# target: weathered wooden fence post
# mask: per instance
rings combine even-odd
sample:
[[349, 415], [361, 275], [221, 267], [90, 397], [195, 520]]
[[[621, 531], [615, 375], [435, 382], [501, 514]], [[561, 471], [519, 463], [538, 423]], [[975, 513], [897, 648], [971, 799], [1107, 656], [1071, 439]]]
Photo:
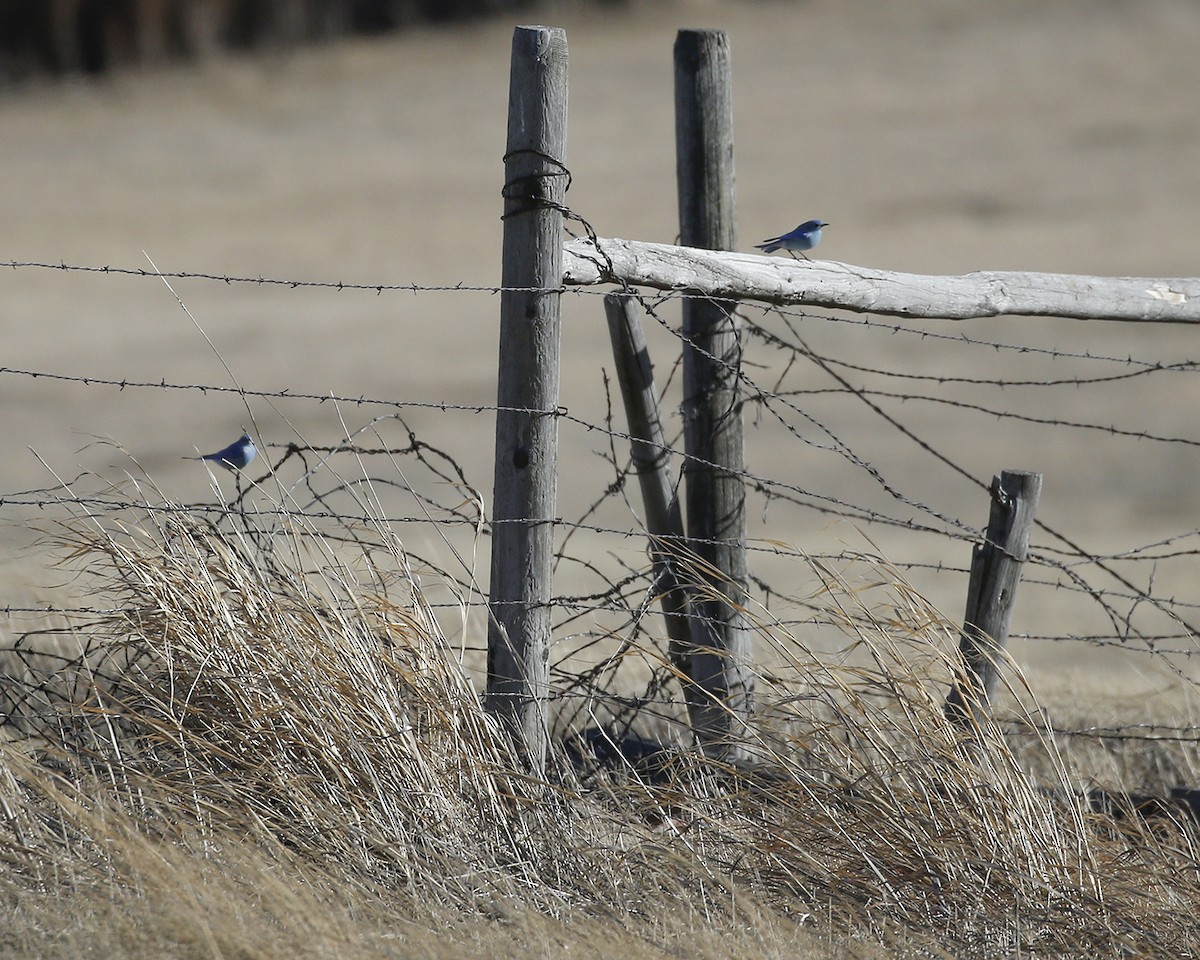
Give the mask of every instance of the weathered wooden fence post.
[[565, 153], [567, 112], [568, 58], [565, 30], [524, 25], [515, 29], [512, 47], [507, 149], [505, 165], [503, 258], [492, 539], [486, 708], [510, 729], [533, 775], [543, 773], [547, 749], [546, 716], [556, 487], [562, 263], [562, 206], [566, 185]]
[[[697, 733], [706, 751], [718, 756], [740, 757], [741, 723], [750, 715], [753, 685], [750, 669], [751, 637], [743, 610], [747, 578], [742, 396], [739, 381], [742, 344], [734, 303], [687, 298], [683, 305], [683, 369], [687, 524], [692, 549], [705, 563], [704, 582], [693, 611], [709, 629], [706, 645], [692, 652], [692, 678], [709, 696], [708, 716]], [[728, 38], [723, 31], [679, 31], [674, 50], [678, 205], [682, 245], [730, 251], [736, 247], [731, 77]]]
[[618, 381], [622, 393], [631, 437], [631, 453], [641, 489], [657, 594], [665, 616], [670, 659], [681, 680], [692, 730], [703, 730], [712, 699], [692, 682], [692, 658], [695, 651], [707, 642], [707, 634], [698, 620], [692, 616], [690, 587], [681, 575], [686, 544], [680, 504], [670, 476], [670, 453], [662, 426], [652, 368], [636, 298], [631, 293], [607, 294], [604, 299]]
[[963, 725], [976, 725], [988, 718], [998, 673], [998, 661], [1007, 642], [1021, 569], [1028, 552], [1029, 536], [1042, 484], [1042, 474], [1020, 471], [1004, 471], [992, 481], [990, 514], [984, 542], [976, 545], [973, 551], [964, 624], [960, 641], [961, 668], [945, 704], [946, 718]]

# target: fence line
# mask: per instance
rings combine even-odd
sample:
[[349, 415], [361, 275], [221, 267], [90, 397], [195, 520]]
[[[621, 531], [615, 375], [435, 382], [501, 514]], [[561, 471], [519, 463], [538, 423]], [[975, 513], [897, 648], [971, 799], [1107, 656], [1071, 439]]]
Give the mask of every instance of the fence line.
[[[536, 286], [470, 285], [465, 283], [434, 285], [411, 283], [353, 283], [340, 281], [304, 280], [258, 276], [243, 276], [183, 271], [160, 271], [152, 269], [68, 264], [64, 262], [26, 261], [14, 260], [0, 261], [0, 269], [41, 269], [64, 272], [78, 272], [140, 277], [150, 279], [194, 279], [214, 281], [229, 285], [277, 286], [295, 289], [313, 288], [340, 291], [367, 291], [380, 295], [385, 292], [429, 293], [434, 292], [475, 292], [493, 294], [509, 292], [553, 293], [566, 292], [560, 285], [552, 288]], [[592, 291], [579, 290], [579, 294], [602, 295]]]
[[[953, 416], [1117, 442], [1140, 442], [1145, 450], [1191, 452], [1200, 439], [1142, 425], [1066, 416], [1051, 409], [1055, 397], [1073, 397], [1076, 390], [1118, 391], [1138, 384], [1188, 384], [1177, 377], [1197, 372], [1196, 361], [1153, 356], [1153, 341], [1138, 341], [1135, 356], [1094, 349], [1062, 349], [1015, 337], [1004, 343], [978, 334], [813, 310], [743, 303], [746, 360], [737, 371], [762, 436], [793, 447], [800, 456], [833, 454], [845, 467], [845, 475], [869, 477], [876, 493], [807, 476], [748, 467], [738, 475], [771, 519], [749, 538], [752, 594], [770, 627], [804, 633], [815, 623], [803, 588], [792, 579], [796, 559], [836, 567], [869, 558], [871, 551], [833, 550], [807, 541], [802, 516], [834, 517], [955, 547], [979, 538], [980, 505], [956, 507], [909, 484], [852, 429], [825, 416], [827, 405], [849, 398], [897, 432], [931, 436], [919, 405]], [[0, 493], [0, 509], [57, 513], [69, 508], [127, 518], [188, 515], [227, 525], [265, 525], [253, 535], [264, 535], [278, 522], [295, 519], [338, 537], [344, 525], [359, 543], [369, 525], [403, 526], [406, 540], [424, 524], [457, 541], [487, 538], [496, 523], [523, 523], [528, 517], [485, 518], [452, 502], [462, 488], [487, 489], [486, 481], [445, 468], [457, 491], [449, 498], [434, 471], [397, 480], [396, 464], [420, 464], [421, 451], [459, 452], [439, 436], [436, 448], [410, 429], [398, 412], [412, 410], [447, 418], [493, 415], [501, 409], [540, 413], [556, 421], [574, 449], [599, 444], [603, 470], [593, 471], [595, 497], [577, 513], [548, 520], [557, 535], [556, 565], [579, 576], [546, 602], [563, 655], [551, 672], [552, 700], [594, 706], [603, 699], [617, 713], [669, 716], [672, 702], [661, 670], [606, 700], [600, 688], [613, 685], [583, 663], [606, 645], [621, 642], [650, 654], [659, 645], [649, 564], [642, 558], [639, 510], [629, 499], [631, 434], [615, 424], [614, 410], [558, 407], [540, 411], [444, 398], [400, 400], [286, 390], [242, 390], [224, 385], [79, 376], [16, 366], [0, 368], [10, 378], [108, 390], [177, 391], [315, 405], [376, 406], [387, 412], [369, 424], [383, 441], [301, 444], [262, 442], [262, 450], [278, 453], [273, 469], [297, 489], [313, 483], [305, 509], [291, 502], [252, 501], [262, 493], [254, 485], [231, 502], [180, 504], [155, 499], [97, 495], [87, 475], [71, 480], [74, 496], [44, 488]], [[1200, 607], [1197, 595], [1154, 580], [1173, 564], [1188, 563], [1200, 552], [1194, 521], [1177, 532], [1095, 550], [1034, 542], [1023, 584], [1064, 598], [1075, 597], [1100, 613], [1098, 626], [1063, 620], [1061, 630], [1015, 629], [1012, 637], [1083, 645], [1086, 649], [1134, 651], [1190, 685], [1196, 654], [1195, 633], [1181, 627]], [[887, 364], [866, 361], [844, 341], [821, 343], [823, 329], [868, 338], [900, 338], [924, 350], [1020, 360], [1021, 370], [968, 376], [953, 368], [924, 373], [898, 358]], [[86, 618], [115, 612], [102, 604], [29, 604], [11, 596], [0, 600], [0, 648], [27, 648], [41, 632], [23, 618]], [[394, 483], [393, 497], [421, 495], [435, 510], [394, 509], [395, 498], [364, 511], [353, 481], [317, 482], [338, 463], [361, 463], [361, 474]], [[601, 296], [609, 291], [576, 288], [362, 285], [341, 288], [414, 295], [520, 292]], [[1165, 739], [1139, 721], [1121, 726], [1048, 724], [1056, 735], [1111, 742]], [[685, 334], [665, 312], [696, 293], [635, 291], [659, 335], [678, 346]], [[962, 580], [965, 554], [937, 560], [893, 546], [890, 568]], [[478, 583], [461, 572], [447, 578], [460, 597], [428, 599], [428, 608], [449, 616], [465, 609], [478, 618], [486, 603]], [[309, 290], [337, 289], [339, 284], [179, 272], [168, 276]], [[690, 458], [678, 449], [679, 404], [667, 398], [671, 434], [665, 445], [679, 466]], [[981, 486], [961, 450], [946, 447], [945, 461]], [[947, 392], [994, 388], [1007, 401], [983, 403]], [[83, 268], [98, 283], [133, 272], [157, 280], [152, 271]], [[811, 371], [834, 372], [846, 382], [822, 389], [811, 382]], [[880, 389], [874, 378], [920, 385], [908, 390]], [[680, 391], [673, 363], [663, 391], [671, 399]], [[12, 269], [72, 269], [11, 260]], [[916, 448], [927, 465], [943, 443]], [[479, 636], [463, 637], [463, 651], [481, 651]], [[1034, 362], [1054, 366], [1044, 377], [1026, 367]], [[1120, 563], [1117, 580], [1098, 567]], [[445, 570], [445, 564], [430, 555], [425, 568]], [[1179, 727], [1178, 742], [1190, 742], [1191, 727]], [[1133, 406], [1133, 418], [1154, 412]]]
[[[495, 404], [464, 404], [445, 401], [399, 401], [361, 396], [331, 395], [290, 391], [246, 390], [213, 384], [184, 384], [161, 381], [132, 381], [4, 367], [0, 372], [37, 379], [54, 379], [86, 386], [197, 391], [201, 393], [230, 393], [256, 397], [366, 405], [478, 414], [497, 411]], [[891, 516], [874, 509], [861, 509], [858, 504], [840, 497], [824, 495], [791, 483], [745, 470], [741, 478], [775, 500], [789, 496], [810, 500], [804, 506], [855, 517], [870, 523], [890, 523], [910, 530], [920, 530], [963, 539], [977, 534], [976, 526], [942, 517], [960, 532], [918, 523], [910, 519]], [[1050, 417], [1037, 417], [940, 398], [911, 394], [891, 395], [898, 400], [922, 400], [1038, 424], [1090, 430], [1165, 443], [1196, 446], [1199, 441], [1184, 437], [1157, 436], [1149, 431], [1126, 430], [1114, 425], [1071, 421]], [[591, 432], [599, 432], [611, 440], [627, 443], [633, 438], [626, 432], [573, 414], [561, 408], [544, 412]], [[1165, 545], [1197, 535], [1194, 529], [1175, 536], [1157, 539], [1152, 543], [1109, 554], [1074, 553], [1080, 563], [1131, 556], [1157, 545]], [[771, 391], [755, 386], [756, 398], [768, 401], [777, 396], [796, 412], [802, 414], [789, 398], [800, 394], [792, 391]], [[310, 447], [311, 452], [368, 454], [377, 449], [348, 444], [339, 446]], [[881, 392], [843, 388], [843, 393], [877, 397]], [[299, 446], [267, 444], [267, 448], [301, 451]], [[1154, 560], [1195, 553], [1188, 551], [1157, 555]], [[1049, 381], [1056, 385], [1078, 383], [1074, 378]], [[33, 498], [26, 505], [45, 506], [46, 500]], [[389, 517], [399, 523], [422, 518]], [[11, 493], [3, 498], [8, 503], [20, 502]], [[607, 532], [613, 529], [596, 525], [594, 532]], [[1190, 363], [1177, 365], [1179, 369], [1193, 369]], [[1011, 386], [1010, 381], [998, 380], [996, 385]]]
[[[480, 403], [465, 403], [442, 400], [396, 400], [362, 395], [242, 388], [218, 384], [128, 380], [1, 366], [0, 375], [18, 376], [36, 380], [53, 380], [90, 386], [194, 392], [202, 394], [231, 394], [247, 397], [343, 404], [445, 412], [494, 413], [501, 410], [542, 413], [624, 442], [634, 439], [627, 432], [578, 416], [565, 407], [542, 411]], [[1037, 416], [944, 397], [841, 386], [837, 388], [786, 390], [764, 388], [744, 378], [753, 387], [749, 402], [768, 404], [776, 398], [798, 416], [808, 416], [791, 398], [839, 394], [867, 398], [876, 397], [904, 402], [925, 402], [1038, 425], [1091, 431], [1166, 444], [1200, 446], [1199, 439], [1127, 429], [1111, 423], [1077, 421], [1049, 416]], [[1076, 359], [1138, 365], [1143, 369], [1109, 377], [1020, 380], [931, 376], [925, 377], [940, 386], [953, 383], [1011, 388], [1017, 386], [1074, 386], [1119, 382], [1156, 373], [1194, 372], [1198, 366], [1193, 360], [1168, 364], [1146, 360], [1044, 351], [1052, 359]], [[851, 510], [857, 505], [835, 497], [816, 494], [799, 486], [747, 471], [740, 475], [748, 483], [822, 500], [835, 510]], [[790, 345], [773, 335], [769, 343], [802, 357], [871, 374], [909, 376], [901, 372], [867, 368], [816, 353], [803, 345]], [[316, 452], [372, 452], [354, 445], [304, 448]], [[877, 511], [866, 510], [857, 515], [873, 522], [886, 522], [889, 518]], [[997, 349], [994, 343], [953, 337], [954, 342]], [[677, 339], [683, 335], [654, 312], [650, 314]], [[1025, 354], [1038, 352], [1036, 347], [1006, 344], [1007, 348]], [[807, 319], [837, 323], [842, 318], [807, 315]], [[978, 528], [954, 520], [953, 524], [963, 531], [974, 531]], [[301, 449], [295, 445], [267, 444], [280, 449]], [[935, 530], [905, 521], [902, 525], [916, 529]], [[1166, 544], [1177, 538], [1169, 537], [1154, 543]], [[811, 445], [813, 441], [798, 436], [799, 441]]]
[[[375, 292], [378, 296], [385, 292], [430, 293], [483, 293], [496, 296], [507, 292], [541, 294], [555, 294], [603, 298], [609, 290], [573, 285], [548, 287], [503, 285], [351, 283], [333, 281], [243, 276], [182, 271], [156, 271], [144, 269], [11, 260], [0, 264], [0, 268], [30, 268], [60, 271], [136, 276], [151, 279], [198, 279], [229, 285], [275, 286], [297, 289], [325, 289]], [[1137, 359], [1131, 356], [1112, 356], [979, 339], [962, 332], [948, 333], [923, 327], [913, 327], [865, 315], [847, 316], [824, 314], [820, 318], [825, 322], [915, 336], [923, 340], [946, 341], [1026, 354], [1040, 354], [1055, 358], [1090, 360], [1144, 367], [1139, 371], [1096, 380], [1117, 380], [1157, 372], [1196, 372], [1200, 367], [1200, 361], [1187, 360], [1170, 363]], [[633, 290], [645, 311], [652, 314], [657, 305], [693, 299], [712, 300], [712, 294], [685, 289], [674, 289], [652, 294], [645, 290]], [[785, 305], [743, 301], [738, 308], [744, 313], [754, 310], [783, 320], [811, 318], [818, 316], [806, 311], [786, 309]], [[997, 385], [1030, 385], [1025, 382], [951, 377], [924, 377], [914, 374], [862, 369], [866, 372], [948, 383], [958, 382]], [[766, 340], [775, 336], [758, 325], [749, 324], [750, 331]], [[594, 242], [589, 240], [567, 240], [567, 250], [579, 243]], [[839, 364], [854, 369], [862, 368], [840, 359]], [[1056, 385], [1051, 380], [1037, 385]]]

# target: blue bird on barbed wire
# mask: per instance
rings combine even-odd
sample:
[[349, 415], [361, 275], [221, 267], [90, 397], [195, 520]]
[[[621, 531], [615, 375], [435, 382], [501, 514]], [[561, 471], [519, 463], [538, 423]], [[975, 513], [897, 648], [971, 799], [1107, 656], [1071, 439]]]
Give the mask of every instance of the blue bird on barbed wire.
[[226, 447], [216, 452], [196, 457], [187, 457], [186, 459], [209, 461], [217, 463], [231, 471], [239, 471], [249, 465], [254, 459], [257, 453], [257, 449], [249, 434], [244, 432], [238, 440]]
[[809, 259], [804, 252], [815, 248], [821, 240], [822, 229], [830, 224], [818, 219], [812, 219], [803, 223], [790, 232], [765, 240], [755, 247], [767, 253], [782, 249], [788, 251], [794, 258], [797, 251], [805, 260]]

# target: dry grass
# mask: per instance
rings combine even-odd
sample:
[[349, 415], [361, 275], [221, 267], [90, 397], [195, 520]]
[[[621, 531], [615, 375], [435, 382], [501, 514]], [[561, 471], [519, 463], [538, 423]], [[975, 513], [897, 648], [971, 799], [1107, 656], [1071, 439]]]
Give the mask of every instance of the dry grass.
[[[573, 770], [563, 749], [546, 783], [521, 775], [411, 575], [402, 574], [404, 604], [373, 587], [313, 531], [279, 524], [271, 541], [201, 523], [182, 512], [159, 512], [148, 526], [77, 524], [63, 542], [93, 591], [126, 612], [102, 617], [84, 629], [70, 697], [29, 710], [17, 737], [0, 745], [0, 854], [5, 912], [0, 952], [14, 956], [532, 956], [727, 956], [1180, 957], [1196, 955], [1197, 853], [1193, 835], [1174, 825], [1117, 828], [1071, 799], [1072, 773], [1045, 739], [1015, 755], [996, 728], [965, 735], [941, 717], [952, 629], [891, 571], [876, 564], [867, 576], [813, 567], [823, 585], [810, 599], [811, 621], [846, 640], [839, 653], [820, 656], [763, 617], [761, 638], [774, 651], [755, 739], [763, 763], [740, 771], [680, 754], [667, 776]], [[393, 543], [395, 570], [408, 570], [402, 548]], [[1012, 702], [1030, 704], [1029, 692], [1017, 688]], [[376, 557], [370, 583], [384, 583]]]

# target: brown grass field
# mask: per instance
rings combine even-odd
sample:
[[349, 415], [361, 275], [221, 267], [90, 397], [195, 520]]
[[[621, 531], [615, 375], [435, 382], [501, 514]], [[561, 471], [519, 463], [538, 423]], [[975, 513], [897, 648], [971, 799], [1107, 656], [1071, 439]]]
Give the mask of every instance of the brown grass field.
[[[1154, 794], [1200, 784], [1194, 631], [1197, 428], [1191, 328], [1018, 318], [885, 329], [747, 309], [748, 321], [846, 365], [888, 417], [756, 341], [749, 374], [793, 406], [750, 406], [749, 470], [851, 509], [755, 500], [753, 571], [775, 591], [754, 593], [763, 678], [754, 737], [769, 776], [677, 756], [669, 774], [571, 767], [563, 748], [546, 783], [522, 778], [477, 702], [488, 542], [470, 523], [490, 497], [492, 416], [438, 407], [494, 403], [498, 298], [486, 291], [382, 292], [191, 279], [160, 279], [23, 266], [2, 272], [5, 349], [0, 390], [8, 447], [0, 469], [0, 643], [8, 718], [0, 745], [0, 957], [1184, 957], [1200, 955], [1195, 825], [1108, 818], [1079, 799], [1085, 786]], [[741, 248], [815, 215], [830, 221], [821, 257], [933, 275], [997, 269], [1156, 277], [1195, 276], [1200, 157], [1200, 8], [1183, 0], [987, 4], [731, 0], [604, 7], [547, 6], [540, 20], [566, 26], [571, 50], [570, 203], [602, 235], [670, 242], [675, 234], [671, 45], [679, 27], [724, 27], [732, 44]], [[4, 261], [144, 268], [207, 274], [371, 284], [495, 286], [511, 22], [492, 23], [8, 91], [0, 102]], [[1138, 600], [1092, 562], [1034, 567], [1021, 589], [997, 725], [969, 742], [942, 718], [970, 539], [949, 522], [934, 532], [862, 521], [859, 511], [983, 525], [987, 496], [945, 461], [984, 481], [1003, 468], [1037, 469], [1047, 477], [1038, 517], [1168, 606]], [[596, 604], [579, 619], [565, 606], [555, 635], [557, 731], [622, 713], [606, 698], [639, 696], [662, 657], [656, 638]], [[635, 491], [606, 496], [625, 451], [572, 421], [562, 427], [560, 514], [600, 528], [637, 531]], [[597, 298], [566, 295], [562, 402], [579, 421], [605, 426], [608, 340]], [[573, 532], [556, 580], [561, 596], [586, 598], [646, 564], [641, 537]], [[229, 442], [244, 423], [256, 432], [272, 470], [225, 514], [234, 483], [182, 458]], [[86, 383], [82, 377], [416, 402], [398, 411], [377, 405]], [[402, 449], [413, 436], [452, 456], [469, 482], [417, 453], [321, 455], [335, 444]], [[678, 309], [667, 303], [650, 332], [660, 383], [670, 378]], [[639, 708], [639, 732], [678, 737], [669, 689]], [[1061, 542], [1039, 531], [1034, 552], [1061, 560]], [[572, 684], [599, 663], [600, 689]]]

